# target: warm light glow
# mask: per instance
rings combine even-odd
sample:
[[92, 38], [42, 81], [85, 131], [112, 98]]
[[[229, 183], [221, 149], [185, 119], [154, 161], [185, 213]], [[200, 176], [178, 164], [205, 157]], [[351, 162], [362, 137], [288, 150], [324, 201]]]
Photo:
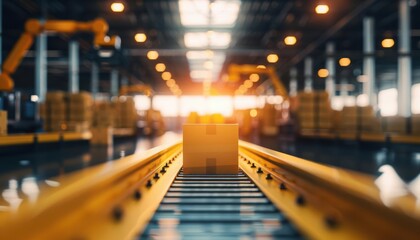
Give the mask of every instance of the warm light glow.
[[279, 59], [277, 54], [269, 54], [267, 57], [267, 61], [270, 63], [276, 63], [278, 60]]
[[319, 69], [318, 71], [318, 75], [320, 78], [324, 78], [328, 77], [329, 73], [330, 72], [326, 69]]
[[256, 109], [252, 109], [251, 111], [250, 109], [250, 116], [254, 118], [257, 117], [258, 113]]
[[121, 2], [115, 2], [111, 4], [111, 9], [114, 13], [115, 12], [119, 13], [124, 11], [125, 7], [123, 3]]
[[351, 62], [350, 58], [340, 58], [339, 61], [339, 65], [343, 67], [346, 67], [350, 65], [351, 63]]
[[209, 70], [213, 69], [214, 64], [213, 63], [213, 62], [209, 60], [210, 61], [205, 61], [203, 65], [204, 65], [204, 68]]
[[166, 85], [170, 88], [174, 86], [175, 86], [176, 83], [175, 82], [173, 79], [169, 79], [168, 81], [167, 79]]
[[137, 33], [134, 38], [135, 38], [135, 41], [141, 43], [145, 42], [147, 39], [147, 38], [146, 34], [142, 33]]
[[163, 72], [162, 75], [162, 79], [168, 81], [166, 80], [170, 80], [172, 76], [170, 72]]
[[329, 12], [329, 6], [325, 4], [320, 4], [315, 7], [315, 12], [318, 14], [325, 14]]
[[367, 94], [361, 94], [357, 96], [356, 101], [357, 106], [364, 107], [364, 106], [368, 106], [369, 104], [369, 99]]
[[31, 99], [32, 102], [38, 102], [39, 100], [39, 96], [37, 95], [31, 95], [30, 99]]
[[156, 51], [148, 51], [147, 56], [148, 59], [151, 60], [156, 60], [159, 56], [158, 52]]
[[419, 83], [412, 85], [412, 103], [411, 105], [412, 109], [412, 113], [415, 114], [420, 114], [420, 83]]
[[251, 74], [249, 78], [252, 82], [258, 82], [260, 78], [258, 74]]
[[251, 80], [247, 80], [244, 82], [244, 86], [247, 88], [251, 88], [253, 86], [253, 82]]
[[380, 91], [379, 90], [378, 99], [378, 106], [380, 110], [381, 115], [384, 116], [394, 116], [397, 114], [398, 108], [398, 93], [396, 88], [390, 88], [392, 89], [388, 89]]
[[259, 65], [255, 68], [260, 69], [266, 69], [266, 66], [264, 65]]
[[166, 69], [166, 68], [165, 64], [161, 63], [157, 63], [155, 67], [156, 71], [160, 72], [164, 72]]
[[385, 38], [387, 39], [383, 39], [381, 43], [382, 47], [385, 48], [389, 48], [393, 47], [395, 43], [393, 39], [389, 38]]
[[297, 41], [296, 37], [294, 36], [286, 36], [284, 40], [284, 43], [287, 45], [295, 45]]

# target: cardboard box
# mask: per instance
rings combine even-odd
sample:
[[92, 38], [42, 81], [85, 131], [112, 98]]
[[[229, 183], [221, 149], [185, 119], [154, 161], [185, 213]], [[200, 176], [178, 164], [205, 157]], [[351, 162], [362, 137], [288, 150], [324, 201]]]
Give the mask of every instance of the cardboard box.
[[0, 136], [8, 135], [7, 134], [7, 111], [0, 111]]
[[184, 174], [238, 174], [238, 124], [187, 124], [183, 126], [183, 168]]

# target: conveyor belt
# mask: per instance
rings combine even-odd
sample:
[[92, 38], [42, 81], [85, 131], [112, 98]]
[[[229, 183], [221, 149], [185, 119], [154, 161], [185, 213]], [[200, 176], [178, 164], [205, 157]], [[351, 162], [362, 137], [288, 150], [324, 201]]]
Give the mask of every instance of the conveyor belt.
[[237, 175], [184, 175], [181, 170], [169, 189], [156, 212], [143, 233], [138, 239], [253, 239], [259, 237], [267, 239], [303, 239], [296, 229], [276, 207], [272, 204], [249, 178], [242, 171]]

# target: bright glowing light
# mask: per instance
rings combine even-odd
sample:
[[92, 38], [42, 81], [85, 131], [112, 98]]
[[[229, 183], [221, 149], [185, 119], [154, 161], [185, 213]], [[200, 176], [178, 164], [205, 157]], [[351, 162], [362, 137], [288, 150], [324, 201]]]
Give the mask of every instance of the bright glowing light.
[[115, 12], [119, 13], [124, 11], [125, 7], [123, 3], [121, 2], [115, 2], [110, 5], [112, 6], [110, 6], [112, 11]]
[[411, 105], [412, 109], [412, 113], [415, 114], [420, 114], [420, 83], [416, 84], [415, 83], [412, 87], [412, 103]]
[[388, 89], [380, 91], [378, 95], [378, 106], [380, 110], [381, 115], [384, 116], [394, 116], [397, 114], [398, 108], [398, 93], [396, 88], [390, 88], [392, 89]]
[[143, 95], [135, 95], [134, 98], [135, 106], [137, 110], [142, 111], [149, 110], [151, 106], [151, 102], [150, 97]]
[[171, 73], [169, 72], [163, 72], [162, 75], [162, 79], [166, 81], [171, 79], [172, 77]]
[[190, 72], [190, 74], [191, 78], [196, 79], [208, 79], [212, 77], [212, 73], [210, 71], [204, 70], [194, 70]]
[[134, 37], [136, 42], [142, 43], [146, 41], [147, 39], [147, 38], [146, 34], [142, 33], [138, 33], [134, 35], [136, 36]]
[[[236, 0], [216, 0], [210, 4], [210, 0], [179, 0], [179, 7], [181, 22], [184, 26], [233, 26], [236, 21], [239, 12], [240, 6], [240, 1]], [[211, 7], [211, 14], [209, 18], [210, 9]]]
[[369, 99], [367, 94], [361, 94], [357, 96], [356, 102], [357, 106], [364, 107], [364, 106], [368, 106], [369, 104]]
[[189, 60], [200, 59], [205, 59], [212, 58], [214, 56], [214, 52], [210, 50], [205, 50], [207, 51], [188, 51], [186, 54], [186, 55]]
[[244, 86], [247, 88], [251, 88], [253, 86], [253, 82], [251, 80], [247, 80], [244, 82]]
[[259, 112], [255, 109], [251, 109], [253, 110], [250, 110], [250, 116], [254, 118], [257, 117], [258, 113]]
[[153, 106], [155, 110], [159, 110], [161, 113], [163, 117], [176, 117], [178, 114], [179, 108], [178, 110], [179, 105], [178, 100], [176, 96], [166, 95], [158, 95], [153, 97]]
[[241, 110], [246, 109], [253, 109], [257, 108], [257, 97], [255, 96], [236, 96], [234, 99], [234, 105], [235, 109]]
[[231, 41], [231, 34], [228, 32], [219, 32], [211, 31], [210, 33], [208, 32], [189, 32], [185, 33], [184, 38], [184, 42], [186, 47], [191, 48], [201, 48], [209, 46], [209, 47], [214, 48], [227, 48], [229, 45]]
[[295, 45], [297, 41], [297, 38], [294, 36], [286, 36], [284, 39], [284, 43], [287, 45]]
[[266, 69], [266, 66], [264, 65], [259, 65], [255, 68], [260, 69]]
[[165, 64], [161, 63], [157, 63], [155, 67], [156, 71], [160, 72], [164, 72], [166, 69], [166, 68]]
[[267, 103], [270, 104], [281, 104], [283, 102], [283, 98], [280, 96], [268, 96], [267, 99]]
[[278, 60], [279, 59], [277, 54], [269, 54], [267, 57], [267, 61], [270, 63], [276, 63]]
[[325, 4], [320, 4], [315, 7], [315, 12], [318, 14], [325, 14], [329, 12], [329, 6]]
[[329, 73], [330, 72], [326, 69], [319, 69], [318, 71], [318, 75], [320, 78], [324, 78], [328, 77]]
[[252, 82], [258, 82], [260, 78], [258, 74], [251, 74], [249, 78]]
[[385, 38], [387, 39], [383, 39], [381, 43], [381, 44], [383, 48], [390, 48], [394, 46], [395, 42], [394, 40], [390, 38]]
[[166, 84], [169, 88], [174, 87], [176, 83], [173, 79], [170, 79], [166, 81]]
[[38, 102], [39, 101], [39, 97], [36, 95], [31, 95], [30, 99], [31, 99], [32, 102]]
[[339, 65], [343, 67], [346, 67], [350, 65], [351, 63], [351, 62], [350, 58], [340, 58], [339, 61]]
[[156, 60], [159, 56], [158, 52], [156, 51], [148, 51], [147, 56], [148, 59], [151, 60]]
[[210, 61], [205, 61], [204, 63], [204, 67], [205, 69], [209, 69], [209, 70], [213, 69], [214, 65], [212, 61], [208, 60]]
[[233, 101], [231, 97], [229, 96], [212, 96], [208, 98], [207, 105], [207, 112], [208, 114], [212, 114], [219, 113], [225, 116], [231, 116], [233, 112]]

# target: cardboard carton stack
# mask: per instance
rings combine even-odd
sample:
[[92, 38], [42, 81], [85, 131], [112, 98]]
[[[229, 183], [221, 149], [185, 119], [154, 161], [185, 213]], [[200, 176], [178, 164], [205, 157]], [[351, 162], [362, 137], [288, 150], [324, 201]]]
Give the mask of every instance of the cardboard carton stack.
[[110, 102], [104, 101], [98, 101], [94, 103], [93, 114], [94, 112], [92, 119], [92, 126], [97, 127], [114, 127], [114, 120], [116, 113], [114, 107]]
[[0, 136], [4, 136], [7, 135], [7, 111], [4, 111], [0, 110]]
[[333, 127], [333, 121], [331, 105], [329, 98], [329, 94], [327, 92], [323, 91], [318, 91], [320, 92], [315, 92], [315, 104], [319, 105], [315, 108], [315, 112], [316, 110], [318, 114], [316, 121], [317, 121], [318, 128], [324, 130], [331, 130]]
[[90, 127], [92, 120], [92, 115], [93, 99], [90, 93], [84, 92], [76, 93], [70, 94], [68, 98], [69, 102], [69, 117], [68, 126], [67, 130], [72, 131], [81, 132], [88, 131]]
[[360, 116], [360, 123], [361, 129], [363, 132], [376, 133], [381, 133], [382, 131], [381, 123], [379, 119], [377, 118], [374, 110], [372, 106], [364, 106], [358, 108], [358, 113]]
[[402, 134], [406, 134], [406, 122], [407, 122], [406, 118], [398, 116], [394, 116], [390, 117], [384, 117], [383, 119], [385, 127], [385, 132], [389, 133]]
[[260, 115], [261, 129], [260, 129], [262, 134], [268, 136], [273, 136], [278, 134], [279, 128], [276, 121], [277, 113], [275, 106], [276, 105], [270, 104], [265, 104], [262, 110]]
[[358, 110], [356, 106], [344, 106], [341, 113], [341, 119], [340, 117], [341, 122], [340, 127], [340, 132], [348, 132], [352, 133], [358, 131]]
[[112, 145], [113, 143], [113, 131], [112, 127], [100, 126], [98, 127], [92, 127], [91, 129], [92, 137], [90, 141], [91, 144], [94, 145]]
[[332, 111], [329, 99], [328, 93], [323, 91], [317, 92], [300, 92], [298, 95], [298, 106], [297, 111], [299, 120], [299, 124], [301, 129], [316, 129], [331, 130], [334, 126], [333, 122]]
[[134, 99], [131, 97], [125, 96], [120, 96], [115, 104], [116, 110], [115, 127], [120, 128], [135, 128], [137, 123], [137, 112], [135, 106]]
[[411, 125], [412, 130], [412, 134], [415, 135], [420, 135], [420, 114], [418, 115], [413, 115], [412, 118], [412, 127]]
[[238, 124], [188, 124], [183, 126], [183, 170], [184, 174], [238, 174]]
[[66, 96], [64, 92], [58, 91], [50, 92], [46, 93], [45, 110], [44, 127], [46, 131], [62, 131], [67, 129], [67, 119], [66, 115], [67, 111], [67, 105]]

